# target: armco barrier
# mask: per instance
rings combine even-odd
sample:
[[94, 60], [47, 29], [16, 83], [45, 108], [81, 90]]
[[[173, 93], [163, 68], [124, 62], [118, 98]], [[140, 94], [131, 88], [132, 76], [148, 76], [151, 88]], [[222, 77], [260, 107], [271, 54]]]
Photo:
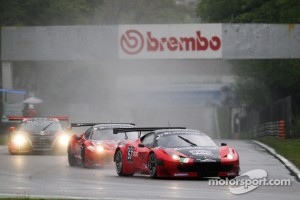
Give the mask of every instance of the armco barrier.
[[284, 139], [286, 138], [285, 125], [285, 121], [283, 120], [279, 120], [281, 121], [269, 122], [265, 123], [255, 127], [251, 129], [250, 134], [251, 136], [256, 137], [271, 136], [278, 137], [282, 139]]
[[285, 139], [286, 135], [285, 130], [285, 122], [286, 121], [283, 120], [279, 121], [278, 130], [279, 128], [278, 133], [279, 138], [284, 139]]

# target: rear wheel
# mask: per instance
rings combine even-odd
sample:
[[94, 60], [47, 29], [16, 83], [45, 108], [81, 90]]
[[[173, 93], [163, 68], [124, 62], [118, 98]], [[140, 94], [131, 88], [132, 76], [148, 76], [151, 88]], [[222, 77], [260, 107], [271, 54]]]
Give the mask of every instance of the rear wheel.
[[151, 153], [148, 159], [148, 164], [149, 174], [151, 178], [157, 178], [157, 159], [154, 153]]
[[117, 150], [115, 157], [116, 169], [118, 175], [120, 176], [124, 176], [123, 169], [123, 158], [121, 150]]

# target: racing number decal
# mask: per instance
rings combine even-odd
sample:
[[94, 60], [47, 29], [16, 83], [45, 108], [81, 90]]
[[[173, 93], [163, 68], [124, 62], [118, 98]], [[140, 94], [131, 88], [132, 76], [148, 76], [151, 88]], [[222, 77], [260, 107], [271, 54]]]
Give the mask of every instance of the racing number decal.
[[127, 160], [130, 162], [132, 162], [132, 156], [134, 151], [134, 147], [133, 146], [129, 146], [128, 149], [127, 156]]

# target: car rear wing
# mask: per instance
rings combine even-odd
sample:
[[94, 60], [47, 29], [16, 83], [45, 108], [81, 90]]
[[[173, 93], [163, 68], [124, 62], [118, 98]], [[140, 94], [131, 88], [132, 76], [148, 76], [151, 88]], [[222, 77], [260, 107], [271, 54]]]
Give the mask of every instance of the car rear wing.
[[52, 118], [57, 119], [60, 121], [69, 121], [69, 117], [67, 116], [51, 116], [48, 118]]
[[71, 123], [71, 127], [77, 127], [88, 126], [103, 125], [107, 125], [112, 124], [112, 125], [116, 124], [125, 125], [131, 125], [135, 126], [135, 124], [133, 123]]
[[141, 136], [141, 132], [148, 132], [156, 130], [169, 129], [186, 129], [186, 127], [136, 127], [134, 128], [114, 128], [113, 130], [113, 134], [124, 133], [126, 134], [128, 132], [140, 132], [139, 134], [139, 138]]
[[27, 117], [19, 116], [9, 116], [8, 118], [10, 122], [20, 122], [25, 118]]
[[60, 121], [69, 121], [69, 117], [67, 116], [58, 116], [42, 117], [35, 117], [33, 118], [21, 116], [9, 116], [9, 121], [14, 122], [20, 122], [29, 120], [40, 119], [56, 119]]

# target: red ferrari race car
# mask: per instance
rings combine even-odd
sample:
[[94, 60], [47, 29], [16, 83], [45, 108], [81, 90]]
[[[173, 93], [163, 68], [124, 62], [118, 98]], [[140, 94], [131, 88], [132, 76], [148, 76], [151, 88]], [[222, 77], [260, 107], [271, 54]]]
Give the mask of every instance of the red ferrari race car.
[[166, 129], [145, 127], [145, 128], [114, 129], [114, 133], [136, 131], [152, 131], [145, 134], [140, 138], [135, 141], [128, 141], [120, 142], [115, 152], [114, 159], [116, 166], [116, 171], [119, 176], [132, 175], [136, 173], [145, 174], [149, 174], [151, 178], [164, 177], [195, 177], [199, 178], [204, 177], [210, 177], [233, 178], [239, 175], [239, 156], [236, 150], [228, 146], [224, 142], [219, 148], [210, 137], [199, 131], [181, 128], [172, 129], [174, 128]]
[[71, 126], [74, 127], [91, 126], [85, 132], [80, 135], [75, 134], [70, 138], [68, 148], [68, 160], [70, 166], [82, 165], [84, 167], [88, 167], [105, 165], [113, 163], [113, 158], [115, 150], [117, 146], [118, 142], [131, 139], [135, 141], [138, 137], [138, 132], [133, 132], [129, 134], [125, 134], [113, 135], [113, 128], [131, 128], [136, 126], [131, 123], [72, 123]]
[[68, 117], [61, 117], [34, 118], [16, 117], [10, 117], [9, 120], [12, 121], [18, 121], [21, 123], [15, 127], [10, 127], [10, 132], [8, 136], [8, 149], [11, 155], [22, 153], [39, 152], [52, 152], [61, 152], [66, 153], [68, 141], [71, 134], [67, 131], [68, 127]]

